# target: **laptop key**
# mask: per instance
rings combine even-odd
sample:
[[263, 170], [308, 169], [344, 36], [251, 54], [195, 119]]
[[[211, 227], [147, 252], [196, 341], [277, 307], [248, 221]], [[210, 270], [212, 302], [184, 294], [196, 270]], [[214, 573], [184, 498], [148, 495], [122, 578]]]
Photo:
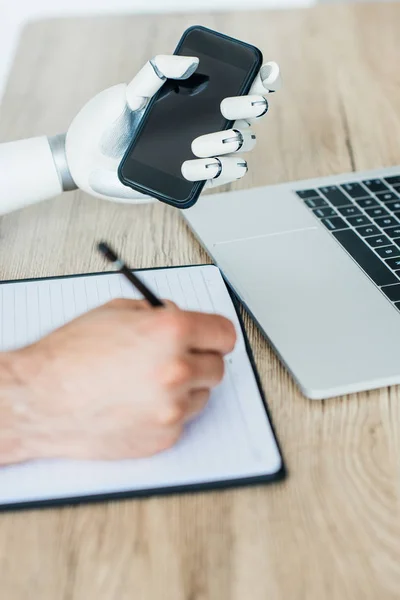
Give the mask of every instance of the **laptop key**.
[[372, 237], [366, 238], [366, 242], [372, 247], [376, 248], [377, 247], [386, 246], [390, 246], [391, 244], [391, 240], [390, 242], [389, 238], [384, 235], [379, 235]]
[[385, 181], [391, 185], [400, 185], [400, 175], [396, 176], [393, 176], [384, 178]]
[[366, 237], [374, 235], [379, 235], [380, 233], [379, 229], [374, 225], [370, 225], [370, 226], [359, 227], [355, 230], [363, 237]]
[[393, 257], [400, 256], [400, 248], [397, 247], [393, 245], [389, 246], [377, 248], [376, 247], [376, 252], [383, 258], [389, 258]]
[[379, 207], [374, 208], [366, 209], [365, 210], [365, 211], [369, 216], [373, 218], [377, 218], [385, 216], [390, 216], [388, 211], [383, 208]]
[[372, 225], [372, 221], [362, 214], [361, 216], [350, 217], [347, 219], [350, 224], [355, 227], [370, 225]]
[[322, 219], [321, 221], [330, 231], [334, 231], [347, 228], [349, 227], [342, 218], [338, 217], [334, 217], [332, 218]]
[[328, 206], [328, 204], [326, 200], [319, 196], [319, 197], [308, 198], [304, 200], [305, 204], [310, 208], [313, 209]]
[[394, 270], [399, 269], [400, 269], [400, 258], [392, 258], [394, 259], [389, 259], [385, 261], [388, 266]]
[[325, 187], [319, 188], [319, 190], [323, 196], [327, 198], [331, 204], [335, 207], [340, 207], [350, 205], [353, 203], [337, 186], [327, 186]]
[[[337, 231], [332, 234], [343, 247], [353, 258], [365, 272], [378, 286], [382, 286], [397, 283], [398, 279], [395, 275], [352, 229]], [[399, 263], [400, 266], [400, 258]]]
[[362, 215], [362, 213], [360, 209], [355, 206], [347, 206], [349, 207], [345, 207], [339, 208], [339, 213], [340, 211], [341, 215], [347, 218], [353, 216]]
[[392, 202], [387, 202], [385, 205], [385, 207], [389, 210], [393, 212], [399, 211], [400, 209], [400, 198], [399, 200]]
[[356, 199], [355, 202], [362, 208], [369, 208], [377, 206], [380, 206], [378, 201], [375, 199], [371, 197], [372, 198], [364, 198]]
[[399, 199], [399, 195], [393, 192], [386, 192], [384, 193], [377, 193], [376, 195], [379, 199], [382, 202], [386, 204], [386, 203], [394, 201]]
[[389, 191], [389, 189], [385, 183], [380, 179], [374, 179], [370, 180], [366, 180], [362, 182], [372, 193], [385, 192]]
[[313, 197], [319, 197], [319, 194], [317, 190], [311, 189], [307, 189], [309, 190], [304, 190], [296, 191], [296, 193], [300, 198], [305, 199]]
[[353, 198], [355, 198], [368, 197], [369, 195], [368, 191], [358, 183], [347, 183], [340, 186]]
[[398, 225], [399, 223], [397, 219], [393, 217], [380, 217], [382, 218], [377, 218], [376, 217], [375, 222], [378, 226], [382, 228], [394, 226]]
[[381, 288], [383, 292], [388, 298], [394, 302], [400, 301], [400, 284], [396, 284], [398, 285], [389, 285]]
[[320, 218], [337, 216], [337, 213], [333, 208], [329, 207], [322, 207], [324, 208], [319, 208], [315, 210], [313, 210], [313, 213]]
[[400, 238], [400, 225], [397, 225], [399, 226], [386, 228], [384, 230], [385, 234], [391, 237], [392, 238]]

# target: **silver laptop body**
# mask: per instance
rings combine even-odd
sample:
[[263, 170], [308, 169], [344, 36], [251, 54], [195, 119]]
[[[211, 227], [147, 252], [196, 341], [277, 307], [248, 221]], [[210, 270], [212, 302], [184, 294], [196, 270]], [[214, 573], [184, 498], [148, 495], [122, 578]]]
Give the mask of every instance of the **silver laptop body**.
[[396, 273], [396, 256], [400, 256], [400, 233], [397, 240], [396, 208], [400, 208], [400, 187], [396, 184], [400, 171], [398, 167], [205, 196], [194, 207], [182, 213], [189, 226], [223, 272], [231, 286], [253, 317], [306, 396], [315, 400], [400, 383], [400, 295], [397, 301], [400, 284], [400, 262]]

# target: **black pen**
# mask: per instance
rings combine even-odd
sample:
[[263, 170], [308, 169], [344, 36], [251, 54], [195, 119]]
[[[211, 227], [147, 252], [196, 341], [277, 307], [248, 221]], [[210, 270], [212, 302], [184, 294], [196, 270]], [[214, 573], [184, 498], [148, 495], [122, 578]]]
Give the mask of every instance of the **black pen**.
[[149, 303], [152, 307], [162, 307], [166, 305], [157, 297], [153, 293], [125, 264], [110, 247], [106, 242], [100, 242], [97, 246], [98, 250], [102, 253], [105, 258], [114, 264], [117, 268], [143, 296]]

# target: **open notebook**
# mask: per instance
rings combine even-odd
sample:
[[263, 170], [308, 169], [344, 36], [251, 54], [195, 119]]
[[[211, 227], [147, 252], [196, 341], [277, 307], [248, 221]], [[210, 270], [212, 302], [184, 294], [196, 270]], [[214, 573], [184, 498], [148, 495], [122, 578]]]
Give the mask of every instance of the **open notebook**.
[[[284, 465], [264, 403], [252, 360], [237, 312], [219, 270], [214, 265], [140, 271], [143, 281], [161, 297], [173, 300], [182, 308], [222, 314], [234, 321], [238, 334], [238, 340], [235, 350], [226, 360], [226, 374], [222, 383], [213, 393], [208, 405], [202, 414], [188, 425], [181, 440], [171, 449], [151, 458], [108, 462], [54, 460], [29, 462], [21, 465], [0, 468], [0, 508], [38, 504], [49, 504], [220, 487], [270, 481], [284, 477]], [[32, 342], [71, 319], [115, 297], [135, 298], [139, 295], [122, 276], [116, 273], [98, 274], [2, 283], [0, 287], [0, 351], [14, 349]]]

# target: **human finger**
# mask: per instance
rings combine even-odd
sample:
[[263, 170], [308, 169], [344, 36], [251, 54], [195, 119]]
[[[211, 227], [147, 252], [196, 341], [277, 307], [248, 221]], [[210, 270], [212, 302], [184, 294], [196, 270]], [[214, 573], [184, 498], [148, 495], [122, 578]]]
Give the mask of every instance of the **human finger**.
[[192, 375], [190, 383], [191, 389], [214, 388], [222, 381], [225, 370], [224, 360], [222, 354], [207, 352], [195, 352], [187, 356], [187, 363], [190, 367]]
[[164, 330], [164, 334], [175, 339], [181, 347], [187, 350], [197, 352], [208, 352], [226, 354], [233, 350], [236, 340], [236, 333], [235, 328], [232, 322], [224, 317], [218, 315], [177, 310], [169, 313], [165, 312], [161, 317], [158, 327], [157, 334], [160, 335], [162, 327]]
[[186, 413], [185, 420], [186, 422], [192, 419], [200, 414], [205, 408], [210, 398], [211, 392], [210, 388], [206, 388], [202, 389], [196, 389], [191, 391], [187, 397], [186, 402]]

